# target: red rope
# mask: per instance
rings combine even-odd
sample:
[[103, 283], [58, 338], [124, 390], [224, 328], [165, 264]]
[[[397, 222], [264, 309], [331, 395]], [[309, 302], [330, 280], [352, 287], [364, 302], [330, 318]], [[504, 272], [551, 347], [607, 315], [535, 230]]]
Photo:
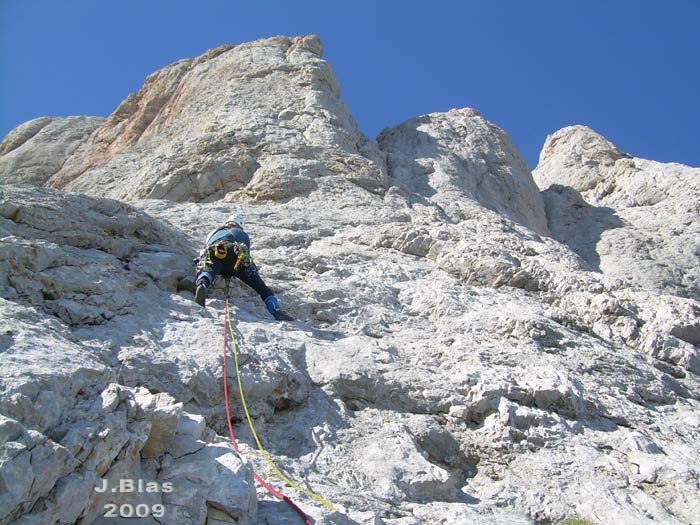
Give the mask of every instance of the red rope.
[[[223, 383], [226, 413], [229, 432], [230, 437], [234, 450], [240, 455], [239, 447], [235, 437], [231, 420], [230, 408], [227, 383], [227, 358], [228, 336], [227, 325], [226, 320], [229, 314], [229, 305], [227, 300], [225, 310], [223, 349]], [[310, 518], [288, 497], [273, 488], [261, 477], [255, 472], [253, 472], [255, 480], [272, 495], [281, 500], [286, 502], [302, 519], [305, 525], [312, 525]]]

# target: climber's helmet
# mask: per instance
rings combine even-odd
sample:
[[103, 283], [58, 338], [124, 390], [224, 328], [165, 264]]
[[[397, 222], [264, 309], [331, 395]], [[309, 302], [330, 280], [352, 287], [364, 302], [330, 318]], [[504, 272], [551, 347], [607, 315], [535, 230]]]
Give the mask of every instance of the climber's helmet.
[[234, 224], [238, 226], [242, 229], [243, 229], [245, 223], [245, 219], [244, 216], [238, 215], [231, 215], [226, 219], [225, 224]]

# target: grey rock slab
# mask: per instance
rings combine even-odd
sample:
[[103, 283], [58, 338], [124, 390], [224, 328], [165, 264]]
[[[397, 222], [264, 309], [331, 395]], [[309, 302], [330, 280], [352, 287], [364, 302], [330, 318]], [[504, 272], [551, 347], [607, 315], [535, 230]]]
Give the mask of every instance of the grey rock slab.
[[28, 184], [41, 187], [54, 175], [59, 172], [63, 165], [76, 151], [83, 142], [88, 140], [91, 134], [104, 123], [105, 119], [100, 117], [43, 117], [29, 121], [14, 129], [5, 137], [0, 145], [0, 182], [4, 184]]
[[548, 224], [555, 238], [569, 246], [586, 260], [594, 270], [628, 282], [628, 286], [640, 286], [696, 299], [700, 296], [698, 266], [700, 251], [697, 218], [700, 200], [700, 169], [673, 163], [663, 163], [637, 158], [620, 150], [593, 130], [584, 126], [572, 126], [560, 130], [548, 137], [541, 153], [539, 163], [533, 174], [543, 193], [546, 204]]

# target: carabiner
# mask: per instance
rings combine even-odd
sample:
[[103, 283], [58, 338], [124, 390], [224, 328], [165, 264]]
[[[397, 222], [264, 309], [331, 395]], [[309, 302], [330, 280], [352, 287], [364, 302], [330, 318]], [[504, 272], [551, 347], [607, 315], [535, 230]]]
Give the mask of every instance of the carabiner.
[[214, 254], [216, 258], [221, 259], [225, 259], [227, 256], [227, 248], [226, 244], [222, 243], [215, 245], [215, 247]]

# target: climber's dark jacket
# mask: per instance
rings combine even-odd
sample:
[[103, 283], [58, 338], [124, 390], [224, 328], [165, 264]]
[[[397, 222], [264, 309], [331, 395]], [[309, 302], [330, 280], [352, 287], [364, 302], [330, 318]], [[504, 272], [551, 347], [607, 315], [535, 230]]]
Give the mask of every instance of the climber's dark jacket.
[[[249, 254], [250, 242], [248, 234], [235, 226], [216, 228], [208, 235], [205, 247], [200, 254], [197, 269], [196, 281], [206, 278], [209, 284], [213, 283], [217, 276], [221, 275], [227, 278], [236, 277], [256, 291], [267, 306], [268, 298], [274, 295], [260, 277], [256, 266]], [[244, 256], [237, 270], [233, 271], [240, 251], [244, 251]], [[275, 304], [279, 307], [276, 299]]]
[[245, 244], [249, 251], [250, 247], [250, 240], [248, 234], [240, 228], [234, 226], [230, 227], [225, 227], [225, 226], [213, 230], [208, 236], [205, 244], [208, 247], [213, 246], [217, 241], [226, 240], [232, 242], [240, 242]]

